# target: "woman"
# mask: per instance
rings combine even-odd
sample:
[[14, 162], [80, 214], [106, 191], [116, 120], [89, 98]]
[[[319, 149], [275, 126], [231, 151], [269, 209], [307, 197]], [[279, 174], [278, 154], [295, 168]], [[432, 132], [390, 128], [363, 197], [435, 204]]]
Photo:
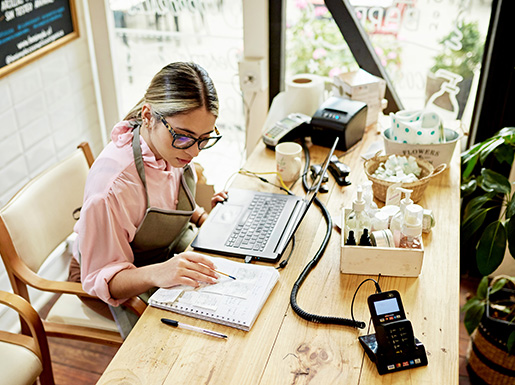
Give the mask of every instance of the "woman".
[[[200, 151], [211, 147], [221, 138], [215, 124], [218, 113], [218, 97], [212, 81], [204, 68], [192, 63], [171, 63], [155, 75], [142, 99], [112, 131], [111, 141], [96, 159], [88, 175], [80, 218], [75, 227], [78, 236], [70, 269], [70, 280], [79, 282], [79, 277], [86, 292], [99, 298], [103, 303], [87, 301], [88, 305], [107, 317], [112, 313], [124, 338], [137, 319], [121, 305], [127, 298], [138, 295], [146, 299], [156, 287], [169, 287], [181, 284], [197, 287], [200, 282], [214, 283], [217, 279], [213, 263], [201, 254], [190, 252], [183, 252], [194, 236], [193, 224], [201, 226], [208, 214], [194, 202], [195, 175], [190, 164]], [[212, 206], [225, 199], [227, 195], [223, 192], [212, 197]]]

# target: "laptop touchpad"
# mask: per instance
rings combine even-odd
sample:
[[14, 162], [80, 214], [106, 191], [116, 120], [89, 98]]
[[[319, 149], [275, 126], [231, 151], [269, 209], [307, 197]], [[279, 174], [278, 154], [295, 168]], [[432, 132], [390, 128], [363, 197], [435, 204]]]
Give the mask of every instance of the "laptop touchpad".
[[226, 205], [220, 209], [216, 214], [212, 221], [212, 222], [217, 223], [224, 223], [231, 224], [235, 224], [240, 215], [243, 209], [243, 206], [233, 205]]

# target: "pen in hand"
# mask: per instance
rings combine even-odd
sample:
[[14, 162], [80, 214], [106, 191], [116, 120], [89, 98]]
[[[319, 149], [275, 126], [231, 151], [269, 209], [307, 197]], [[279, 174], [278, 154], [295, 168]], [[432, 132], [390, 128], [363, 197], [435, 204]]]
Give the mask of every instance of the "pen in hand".
[[161, 318], [161, 321], [166, 324], [171, 326], [185, 329], [198, 332], [215, 337], [220, 338], [226, 339], [227, 335], [206, 329], [190, 325], [178, 322], [178, 321], [170, 319], [165, 318]]
[[202, 265], [206, 267], [210, 270], [219, 274], [222, 275], [226, 276], [234, 280], [236, 280], [236, 278], [235, 277], [223, 272], [217, 270], [210, 267], [206, 265], [202, 264]]

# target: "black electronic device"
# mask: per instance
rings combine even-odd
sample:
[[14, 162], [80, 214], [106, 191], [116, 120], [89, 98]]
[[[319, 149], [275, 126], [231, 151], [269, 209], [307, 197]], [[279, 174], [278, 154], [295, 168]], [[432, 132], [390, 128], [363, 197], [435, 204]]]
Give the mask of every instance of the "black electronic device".
[[379, 374], [385, 374], [426, 365], [428, 364], [426, 353], [423, 345], [414, 335], [412, 324], [406, 317], [402, 302], [398, 291], [392, 290], [371, 295], [368, 299], [368, 303], [372, 319], [376, 333], [359, 337], [360, 342], [368, 356], [376, 364]]
[[[314, 182], [320, 173], [322, 168], [321, 164], [320, 166], [315, 164], [310, 166], [311, 176], [312, 181]], [[327, 172], [324, 172], [324, 174], [322, 178], [322, 183], [320, 186], [319, 192], [322, 193], [327, 193], [329, 190], [327, 183], [329, 179]]]
[[311, 119], [311, 138], [313, 143], [321, 146], [330, 147], [334, 141], [335, 137], [339, 137], [339, 143], [337, 149], [342, 150], [346, 150], [350, 148], [362, 138], [366, 125], [367, 111], [367, 107], [366, 103], [333, 96], [329, 98], [320, 106]]
[[269, 147], [274, 148], [278, 143], [292, 140], [310, 135], [310, 129], [309, 122], [311, 121], [311, 117], [300, 113], [292, 113], [277, 122], [270, 128], [263, 133], [263, 142]]
[[[311, 176], [311, 177], [313, 181], [316, 180], [317, 177], [321, 171], [322, 167], [321, 165], [316, 164], [310, 166]], [[322, 178], [322, 183], [327, 183], [329, 178], [327, 172], [325, 172]]]
[[329, 164], [328, 169], [335, 179], [338, 185], [343, 186], [347, 186], [352, 183], [346, 179], [350, 172], [350, 167], [343, 163], [339, 161], [338, 157], [335, 155], [333, 155], [330, 160]]

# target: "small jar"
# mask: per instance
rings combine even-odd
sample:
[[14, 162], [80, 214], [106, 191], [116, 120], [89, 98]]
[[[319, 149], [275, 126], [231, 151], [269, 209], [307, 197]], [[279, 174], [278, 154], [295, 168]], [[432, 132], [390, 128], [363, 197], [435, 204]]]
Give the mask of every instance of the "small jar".
[[382, 211], [377, 211], [371, 221], [372, 231], [388, 229], [389, 219], [389, 217], [387, 213]]
[[393, 236], [392, 232], [388, 229], [385, 229], [381, 230], [373, 231], [370, 235], [370, 239], [372, 246], [383, 247], [395, 247], [394, 242]]
[[388, 227], [390, 224], [391, 220], [394, 215], [398, 213], [400, 209], [399, 206], [393, 205], [386, 205], [380, 209], [380, 211], [386, 213], [388, 217]]

